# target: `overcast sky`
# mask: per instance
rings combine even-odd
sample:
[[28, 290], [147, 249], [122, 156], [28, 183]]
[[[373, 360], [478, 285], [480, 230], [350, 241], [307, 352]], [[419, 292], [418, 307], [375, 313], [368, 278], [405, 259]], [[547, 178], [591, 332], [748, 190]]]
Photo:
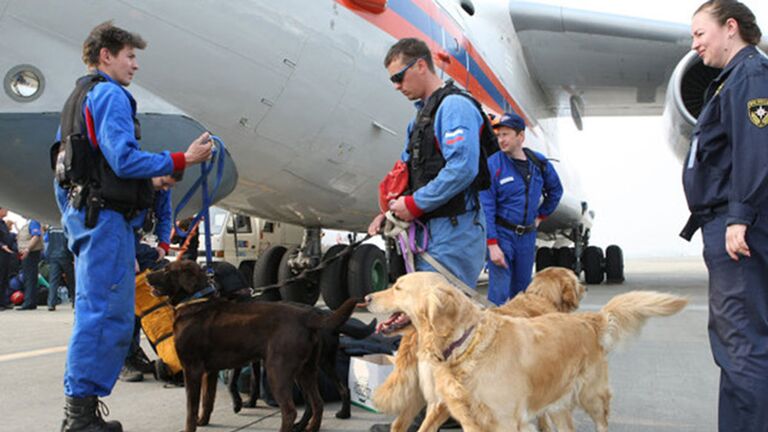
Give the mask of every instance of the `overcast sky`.
[[[560, 121], [560, 143], [564, 162], [574, 165], [596, 216], [592, 239], [594, 244], [604, 247], [610, 244], [619, 244], [623, 249], [626, 257], [644, 257], [700, 256], [702, 250], [700, 232], [690, 244], [677, 236], [688, 217], [688, 212], [681, 184], [682, 168], [667, 146], [660, 117], [628, 118], [601, 118], [589, 117], [584, 120], [584, 132], [577, 131], [569, 118]], [[643, 2], [622, 0], [605, 1], [548, 1], [543, 2], [569, 7], [678, 22], [689, 23], [691, 15], [702, 2], [685, 0], [647, 1]], [[768, 2], [745, 1], [756, 16], [764, 34], [768, 33]]]

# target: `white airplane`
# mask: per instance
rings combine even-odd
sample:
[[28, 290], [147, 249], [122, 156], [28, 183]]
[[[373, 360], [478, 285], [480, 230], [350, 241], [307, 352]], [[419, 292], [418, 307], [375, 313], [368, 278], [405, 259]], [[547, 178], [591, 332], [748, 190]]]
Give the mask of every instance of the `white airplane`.
[[[90, 29], [107, 19], [146, 38], [149, 47], [138, 55], [141, 68], [130, 89], [138, 101], [143, 135], [142, 146], [148, 150], [181, 149], [203, 129], [211, 130], [225, 141], [230, 155], [218, 205], [234, 211], [307, 227], [303, 247], [288, 254], [278, 246], [255, 264], [254, 282], [269, 282], [316, 263], [320, 257], [320, 228], [362, 231], [377, 211], [377, 184], [402, 151], [406, 126], [415, 110], [390, 84], [381, 61], [394, 40], [412, 35], [428, 41], [442, 75], [468, 89], [492, 113], [515, 110], [528, 121], [527, 144], [550, 157], [565, 185], [565, 194], [555, 214], [539, 227], [541, 240], [568, 239], [575, 247], [559, 249], [540, 248], [540, 262], [555, 261], [583, 266], [588, 283], [622, 276], [621, 249], [610, 247], [604, 261], [602, 249], [588, 244], [593, 215], [579, 188], [575, 173], [560, 159], [556, 125], [558, 116], [570, 116], [580, 129], [584, 115], [666, 115], [671, 143], [684, 154], [691, 128], [701, 106], [703, 90], [716, 71], [704, 67], [691, 51], [688, 25], [581, 11], [520, 1], [464, 0], [188, 1], [0, 0], [0, 71], [4, 71], [4, 91], [0, 96], [0, 132], [4, 138], [0, 177], [0, 203], [25, 215], [53, 222], [59, 217], [53, 199], [47, 153], [59, 121], [58, 114], [77, 77], [86, 73], [80, 58], [81, 43]], [[387, 282], [381, 253], [362, 246], [319, 281], [322, 288], [348, 280], [353, 295]], [[306, 283], [295, 289], [282, 289], [283, 297], [317, 297], [317, 283]]]

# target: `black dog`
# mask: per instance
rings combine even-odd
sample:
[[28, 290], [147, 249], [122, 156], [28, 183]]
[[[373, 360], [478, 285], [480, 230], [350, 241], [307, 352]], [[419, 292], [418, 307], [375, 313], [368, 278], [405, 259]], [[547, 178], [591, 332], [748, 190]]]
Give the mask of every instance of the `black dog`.
[[[344, 334], [355, 339], [363, 339], [371, 335], [375, 330], [377, 323], [375, 319], [367, 325], [358, 320], [352, 318], [337, 329], [321, 329], [319, 333], [321, 344], [319, 363], [320, 370], [333, 382], [341, 398], [342, 406], [335, 416], [340, 419], [348, 419], [351, 414], [351, 400], [346, 378], [342, 379], [338, 376], [336, 365], [340, 334]], [[215, 280], [220, 295], [231, 300], [240, 302], [259, 301], [259, 296], [251, 297], [249, 286], [245, 279], [235, 266], [226, 262], [213, 262]], [[233, 402], [233, 409], [237, 414], [243, 407], [254, 408], [260, 393], [260, 370], [261, 362], [258, 360], [251, 363], [251, 378], [249, 392], [249, 397], [244, 403], [238, 389], [238, 383], [241, 372], [240, 368], [233, 369], [228, 388]], [[301, 428], [306, 426], [312, 414], [311, 409], [307, 409], [296, 427]], [[330, 315], [330, 311], [322, 310], [301, 304], [294, 304], [298, 307], [310, 308], [323, 315]]]
[[[323, 316], [312, 310], [287, 304], [262, 302], [237, 303], [214, 297], [202, 297], [201, 293], [211, 291], [206, 273], [195, 263], [190, 261], [178, 261], [170, 264], [162, 270], [149, 274], [147, 279], [157, 296], [169, 296], [169, 302], [176, 307], [174, 322], [174, 338], [177, 352], [183, 366], [187, 401], [186, 432], [195, 432], [197, 425], [208, 425], [214, 402], [218, 370], [237, 368], [256, 359], [263, 359], [273, 394], [280, 407], [282, 416], [281, 432], [291, 432], [297, 413], [292, 398], [292, 384], [297, 383], [312, 414], [305, 431], [318, 431], [322, 422], [323, 405], [317, 383], [320, 348], [320, 331], [324, 329], [337, 329], [349, 319], [357, 303], [357, 299], [350, 299], [331, 315]], [[202, 414], [198, 416], [202, 392]]]

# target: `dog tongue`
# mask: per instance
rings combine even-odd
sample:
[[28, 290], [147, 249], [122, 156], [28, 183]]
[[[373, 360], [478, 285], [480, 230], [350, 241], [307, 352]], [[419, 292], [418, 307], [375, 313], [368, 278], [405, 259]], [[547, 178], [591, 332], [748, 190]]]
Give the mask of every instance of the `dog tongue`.
[[401, 312], [395, 312], [386, 320], [378, 325], [376, 329], [377, 333], [381, 333], [386, 334], [403, 327], [411, 322], [407, 315]]

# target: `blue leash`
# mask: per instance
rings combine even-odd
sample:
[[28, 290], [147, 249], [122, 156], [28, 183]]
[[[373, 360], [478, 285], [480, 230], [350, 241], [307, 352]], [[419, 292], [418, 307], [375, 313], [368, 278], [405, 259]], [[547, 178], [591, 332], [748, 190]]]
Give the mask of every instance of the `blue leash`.
[[[206, 271], [209, 276], [213, 276], [212, 255], [210, 227], [209, 208], [212, 204], [211, 200], [216, 194], [220, 186], [223, 176], [225, 155], [226, 149], [224, 143], [218, 136], [212, 135], [211, 138], [214, 142], [211, 160], [200, 163], [201, 172], [199, 177], [193, 184], [176, 207], [174, 211], [174, 223], [177, 233], [184, 238], [190, 233], [180, 228], [177, 222], [179, 213], [188, 203], [198, 188], [202, 188], [202, 207], [189, 226], [190, 231], [203, 217], [205, 232]], [[213, 189], [209, 192], [208, 181], [208, 176], [216, 166], [216, 177]]]

